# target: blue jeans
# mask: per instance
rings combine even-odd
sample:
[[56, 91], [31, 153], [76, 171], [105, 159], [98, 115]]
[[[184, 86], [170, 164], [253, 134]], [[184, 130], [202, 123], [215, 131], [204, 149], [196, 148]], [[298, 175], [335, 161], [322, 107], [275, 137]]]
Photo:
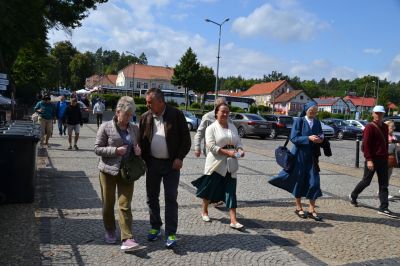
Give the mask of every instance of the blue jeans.
[[59, 133], [61, 136], [64, 132], [64, 136], [66, 133], [66, 129], [67, 127], [65, 123], [63, 123], [63, 119], [58, 119], [58, 125]]

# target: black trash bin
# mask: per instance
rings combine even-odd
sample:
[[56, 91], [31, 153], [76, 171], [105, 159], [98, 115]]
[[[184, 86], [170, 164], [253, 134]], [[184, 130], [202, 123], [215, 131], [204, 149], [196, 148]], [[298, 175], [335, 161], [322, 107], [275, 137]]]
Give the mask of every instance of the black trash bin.
[[0, 203], [30, 203], [34, 201], [34, 197], [36, 170], [36, 166], [37, 144], [40, 138], [40, 127], [32, 123], [26, 123], [26, 121], [15, 121], [7, 125], [0, 126]]

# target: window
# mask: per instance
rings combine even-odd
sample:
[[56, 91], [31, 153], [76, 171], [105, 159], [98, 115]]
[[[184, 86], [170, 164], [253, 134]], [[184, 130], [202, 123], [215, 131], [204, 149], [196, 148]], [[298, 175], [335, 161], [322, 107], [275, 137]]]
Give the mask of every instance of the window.
[[154, 88], [156, 88], [156, 83], [151, 83], [151, 87]]
[[130, 81], [130, 83], [129, 87], [133, 88], [134, 86], [134, 81]]
[[300, 95], [300, 99], [303, 100], [304, 98], [304, 96], [302, 95]]
[[148, 89], [148, 83], [144, 82], [143, 85], [144, 89]]
[[137, 88], [139, 88], [140, 90], [141, 86], [141, 82], [137, 82], [136, 87]]

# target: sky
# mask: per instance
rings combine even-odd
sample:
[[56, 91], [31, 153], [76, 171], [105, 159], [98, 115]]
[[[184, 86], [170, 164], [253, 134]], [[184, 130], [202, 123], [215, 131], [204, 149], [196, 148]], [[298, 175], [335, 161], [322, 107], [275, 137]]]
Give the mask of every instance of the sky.
[[218, 38], [219, 26], [204, 20], [208, 19], [220, 23], [229, 18], [221, 27], [220, 62], [219, 77], [240, 76], [247, 78], [261, 78], [275, 70], [291, 77], [298, 76], [301, 80], [340, 79], [351, 79], [371, 75], [395, 82], [400, 81], [400, 0], [263, 0], [109, 0], [106, 4], [101, 4], [82, 21], [82, 27], [72, 30], [71, 35], [63, 31], [50, 30], [48, 37], [51, 45], [59, 41], [69, 40], [80, 52], [89, 51], [94, 52], [101, 47], [105, 50], [129, 51], [138, 56], [144, 51], [150, 65], [167, 66], [175, 66], [190, 46], [202, 65], [217, 69]]

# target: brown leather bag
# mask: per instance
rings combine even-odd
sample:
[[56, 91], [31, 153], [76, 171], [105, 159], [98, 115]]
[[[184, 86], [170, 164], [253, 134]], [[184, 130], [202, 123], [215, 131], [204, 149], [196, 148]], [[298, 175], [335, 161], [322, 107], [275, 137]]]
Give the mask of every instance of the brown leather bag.
[[396, 167], [398, 163], [397, 164], [397, 159], [395, 154], [390, 154], [388, 157], [388, 167], [391, 168]]

